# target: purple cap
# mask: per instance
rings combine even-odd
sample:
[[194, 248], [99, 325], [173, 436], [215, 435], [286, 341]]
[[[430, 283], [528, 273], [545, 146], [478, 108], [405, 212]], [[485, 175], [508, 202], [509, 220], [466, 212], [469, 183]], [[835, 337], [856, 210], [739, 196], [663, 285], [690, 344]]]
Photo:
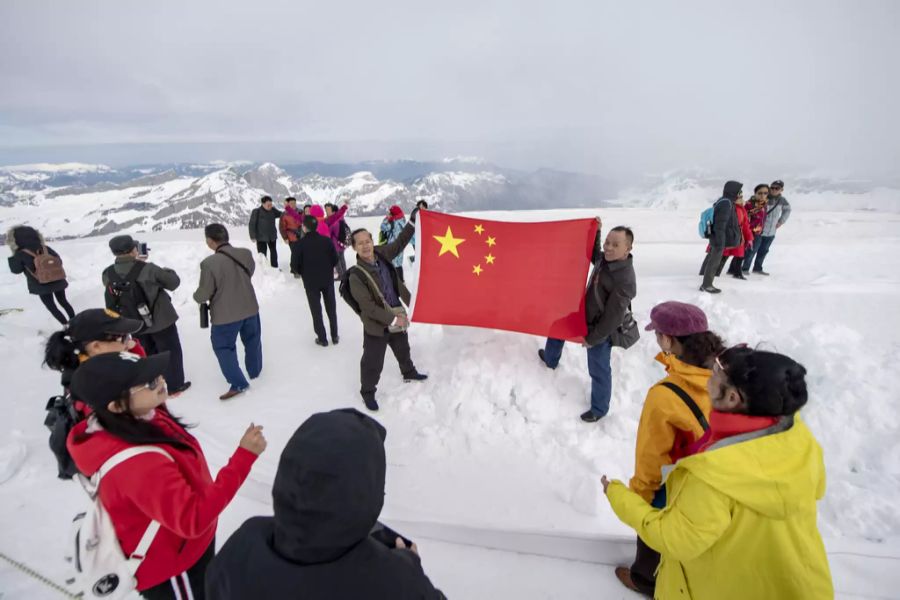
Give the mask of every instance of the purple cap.
[[651, 311], [650, 317], [651, 321], [645, 328], [646, 331], [654, 331], [671, 336], [684, 336], [708, 331], [708, 322], [704, 311], [695, 305], [674, 301], [668, 301], [656, 305]]

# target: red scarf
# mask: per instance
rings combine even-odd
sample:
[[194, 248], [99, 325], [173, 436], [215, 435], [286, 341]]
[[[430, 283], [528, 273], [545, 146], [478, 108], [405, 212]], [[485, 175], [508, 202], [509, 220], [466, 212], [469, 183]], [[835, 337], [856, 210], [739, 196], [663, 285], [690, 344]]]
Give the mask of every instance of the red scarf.
[[761, 430], [775, 425], [778, 421], [778, 417], [760, 416], [754, 416], [743, 414], [721, 412], [713, 409], [710, 414], [709, 422], [710, 427], [699, 440], [688, 448], [686, 454], [688, 456], [706, 451], [711, 446], [721, 440], [738, 435]]

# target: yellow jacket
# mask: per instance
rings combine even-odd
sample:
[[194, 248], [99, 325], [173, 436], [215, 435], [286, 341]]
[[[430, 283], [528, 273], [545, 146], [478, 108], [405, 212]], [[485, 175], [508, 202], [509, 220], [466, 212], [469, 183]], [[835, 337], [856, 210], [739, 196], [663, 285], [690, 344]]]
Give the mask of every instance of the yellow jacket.
[[830, 571], [817, 524], [816, 501], [824, 496], [825, 474], [821, 448], [798, 416], [790, 430], [718, 448], [680, 460], [666, 481], [667, 507], [656, 510], [617, 480], [608, 487], [608, 498], [618, 518], [636, 530], [641, 539], [662, 555], [656, 586], [657, 600], [817, 600], [834, 598]]
[[675, 462], [679, 455], [672, 456], [673, 450], [682, 445], [696, 441], [703, 435], [703, 429], [695, 416], [682, 400], [671, 390], [659, 384], [670, 381], [682, 388], [695, 402], [708, 420], [711, 409], [711, 404], [706, 385], [711, 375], [711, 370], [686, 364], [673, 355], [660, 352], [655, 359], [665, 366], [668, 376], [649, 389], [645, 400], [638, 429], [635, 456], [635, 472], [629, 483], [629, 487], [649, 503], [662, 483], [661, 468]]

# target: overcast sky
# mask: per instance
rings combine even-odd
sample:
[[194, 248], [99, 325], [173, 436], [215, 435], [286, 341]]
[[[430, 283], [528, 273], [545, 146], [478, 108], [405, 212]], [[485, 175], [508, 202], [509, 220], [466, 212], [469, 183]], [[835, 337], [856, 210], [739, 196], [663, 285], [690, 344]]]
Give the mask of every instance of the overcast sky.
[[525, 166], [543, 165], [599, 172], [644, 172], [701, 167], [734, 171], [763, 167], [868, 175], [891, 173], [900, 160], [900, 1], [611, 1], [524, 1], [247, 2], [121, 2], [2, 0], [0, 7], [0, 147], [68, 144], [296, 141], [300, 159], [437, 158], [436, 152], [452, 151]]

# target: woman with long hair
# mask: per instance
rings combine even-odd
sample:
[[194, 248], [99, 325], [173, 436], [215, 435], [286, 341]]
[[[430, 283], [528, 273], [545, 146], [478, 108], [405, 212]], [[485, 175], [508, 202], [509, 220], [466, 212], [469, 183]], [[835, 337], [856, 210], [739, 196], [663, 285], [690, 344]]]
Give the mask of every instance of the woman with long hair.
[[147, 599], [204, 598], [204, 579], [206, 567], [214, 553], [214, 541], [218, 517], [235, 495], [247, 477], [253, 464], [267, 445], [260, 426], [250, 425], [228, 462], [213, 480], [200, 445], [180, 420], [169, 412], [165, 404], [168, 397], [164, 376], [170, 353], [164, 352], [145, 359], [124, 352], [101, 354], [85, 362], [76, 370], [72, 380], [72, 393], [91, 407], [92, 413], [73, 428], [68, 439], [68, 449], [79, 470], [87, 476], [93, 475], [114, 455], [130, 447], [149, 445], [158, 446], [164, 453], [142, 453], [127, 459], [104, 475], [99, 487], [99, 498], [112, 521], [122, 552], [129, 557], [154, 520], [160, 527], [136, 573], [137, 591]]
[[[12, 253], [8, 260], [10, 271], [14, 274], [24, 274], [26, 279], [29, 293], [38, 296], [52, 316], [64, 325], [76, 314], [67, 299], [65, 291], [68, 285], [65, 275], [61, 272], [62, 278], [51, 281], [39, 281], [35, 263], [40, 255], [48, 255], [60, 259], [58, 253], [50, 247], [45, 244], [43, 237], [37, 230], [28, 226], [17, 226], [10, 229], [7, 233], [6, 240]], [[65, 316], [60, 308], [66, 312]]]

